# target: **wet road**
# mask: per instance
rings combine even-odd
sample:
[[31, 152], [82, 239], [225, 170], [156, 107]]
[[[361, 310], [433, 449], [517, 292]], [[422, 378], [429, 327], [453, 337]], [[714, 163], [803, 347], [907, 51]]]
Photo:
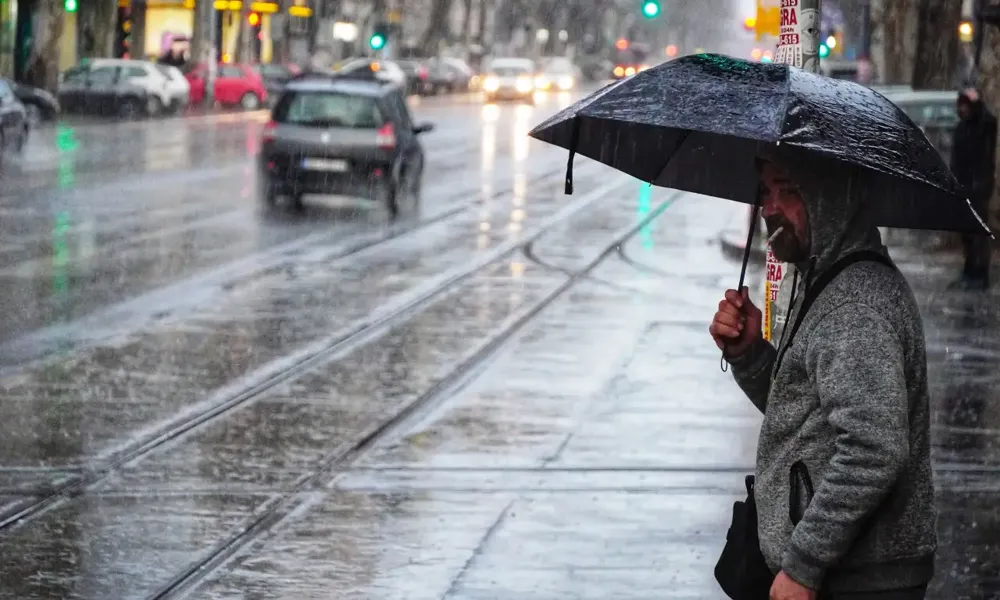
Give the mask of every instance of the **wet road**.
[[[1, 209], [0, 424], [0, 598], [721, 598], [711, 575], [744, 474], [752, 468], [759, 417], [725, 373], [705, 329], [721, 290], [734, 284], [739, 267], [719, 251], [716, 239], [735, 209], [724, 202], [650, 188], [579, 159], [574, 197], [561, 194], [565, 153], [527, 140], [526, 131], [570, 98], [548, 98], [534, 108], [431, 101], [414, 111], [439, 127], [426, 138], [428, 165], [421, 218], [392, 228], [375, 209], [319, 200], [303, 214], [262, 215], [253, 204], [248, 163], [262, 119], [259, 115], [230, 115], [186, 121], [56, 129], [36, 141], [3, 182]], [[932, 598], [1000, 598], [1000, 413], [996, 410], [1000, 319], [997, 297], [944, 291], [956, 269], [954, 256], [925, 256], [907, 237], [895, 236], [895, 255], [914, 285], [925, 314], [935, 406], [935, 440], [942, 548]]]

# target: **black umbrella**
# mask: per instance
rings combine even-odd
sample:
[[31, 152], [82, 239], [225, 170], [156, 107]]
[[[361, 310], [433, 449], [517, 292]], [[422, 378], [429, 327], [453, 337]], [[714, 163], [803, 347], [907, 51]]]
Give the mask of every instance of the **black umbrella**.
[[755, 204], [757, 177], [754, 160], [763, 146], [780, 145], [859, 167], [876, 179], [884, 178], [894, 192], [874, 198], [872, 209], [878, 226], [990, 234], [990, 230], [972, 208], [943, 159], [921, 131], [897, 106], [875, 91], [855, 83], [827, 78], [785, 65], [750, 62], [721, 55], [699, 54], [670, 61], [604, 88], [549, 118], [530, 133], [532, 137], [570, 150], [566, 193], [572, 193], [572, 157], [577, 152], [652, 184]]

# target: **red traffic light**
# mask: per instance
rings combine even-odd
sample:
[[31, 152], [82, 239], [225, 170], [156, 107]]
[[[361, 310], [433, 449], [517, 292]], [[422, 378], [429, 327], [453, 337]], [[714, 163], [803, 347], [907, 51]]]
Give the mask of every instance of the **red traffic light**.
[[248, 15], [248, 22], [251, 27], [256, 27], [260, 25], [260, 13], [253, 12]]
[[625, 50], [629, 48], [629, 43], [627, 39], [622, 38], [616, 41], [615, 47], [619, 50]]

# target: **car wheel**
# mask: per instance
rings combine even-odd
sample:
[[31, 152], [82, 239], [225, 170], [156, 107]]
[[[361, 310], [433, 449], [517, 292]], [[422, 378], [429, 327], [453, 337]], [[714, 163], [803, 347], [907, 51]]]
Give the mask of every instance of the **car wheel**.
[[258, 189], [257, 193], [260, 204], [267, 208], [273, 208], [277, 203], [278, 195], [277, 188], [269, 176], [263, 172], [258, 175]]
[[32, 103], [25, 105], [27, 119], [29, 126], [34, 127], [41, 123], [42, 119], [42, 111], [38, 105]]
[[239, 103], [244, 110], [256, 110], [260, 108], [261, 102], [260, 98], [254, 92], [247, 92], [240, 98]]
[[383, 189], [381, 196], [384, 198], [384, 201], [390, 220], [395, 221], [399, 216], [400, 209], [399, 202], [399, 197], [396, 186], [393, 184], [387, 184]]
[[411, 177], [409, 184], [409, 202], [411, 211], [415, 215], [419, 214], [419, 210], [422, 202], [422, 173], [418, 172], [417, 174]]
[[26, 145], [28, 141], [29, 135], [29, 126], [25, 124], [13, 147], [14, 152], [17, 154], [22, 154]]
[[162, 102], [159, 98], [155, 96], [151, 96], [147, 101], [146, 110], [146, 114], [150, 117], [155, 117], [160, 115], [163, 111], [164, 106]]
[[135, 120], [141, 113], [143, 107], [139, 100], [134, 98], [125, 99], [118, 107], [118, 116], [124, 120]]

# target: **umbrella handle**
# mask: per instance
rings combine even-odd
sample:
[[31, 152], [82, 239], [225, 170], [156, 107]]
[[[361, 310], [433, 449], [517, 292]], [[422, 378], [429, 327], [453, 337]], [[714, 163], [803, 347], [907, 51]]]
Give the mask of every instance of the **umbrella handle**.
[[[745, 278], [751, 252], [751, 247], [759, 218], [760, 204], [759, 194], [753, 205], [751, 219], [747, 239], [745, 246], [738, 286], [737, 287], [737, 293], [741, 293], [744, 286]], [[726, 361], [724, 349], [720, 360], [720, 367], [723, 372], [728, 371], [728, 362]]]

